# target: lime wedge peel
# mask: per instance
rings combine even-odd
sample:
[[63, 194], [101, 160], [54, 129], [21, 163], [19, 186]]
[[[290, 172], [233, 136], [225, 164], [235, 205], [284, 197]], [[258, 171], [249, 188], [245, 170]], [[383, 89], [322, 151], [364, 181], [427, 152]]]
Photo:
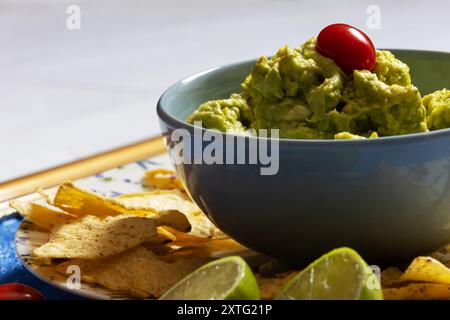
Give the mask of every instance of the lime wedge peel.
[[199, 268], [184, 278], [160, 297], [160, 300], [256, 300], [260, 299], [260, 292], [254, 275], [247, 263], [241, 257], [235, 256], [228, 257], [213, 261]]
[[303, 270], [283, 287], [277, 297], [280, 300], [379, 300], [383, 299], [378, 279], [364, 260], [360, 257], [358, 253], [352, 249], [344, 247], [333, 250], [316, 260]]

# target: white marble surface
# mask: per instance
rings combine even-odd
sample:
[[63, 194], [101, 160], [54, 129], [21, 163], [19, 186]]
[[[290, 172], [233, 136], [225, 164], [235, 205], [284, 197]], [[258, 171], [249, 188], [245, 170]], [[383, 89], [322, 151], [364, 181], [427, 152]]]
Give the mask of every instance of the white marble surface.
[[[411, 48], [450, 51], [449, 1], [420, 1], [408, 0], [386, 1], [359, 1], [243, 0], [239, 1], [223, 0], [158, 1], [148, 0], [47, 1], [37, 0], [0, 0], [0, 182], [16, 177], [123, 145], [159, 134], [159, 129], [155, 109], [156, 101], [164, 89], [179, 79], [200, 70], [272, 52], [283, 44], [297, 45], [318, 32], [325, 25], [335, 22], [345, 22], [358, 26], [369, 34], [378, 47]], [[66, 29], [67, 8], [72, 3], [81, 8], [81, 30]], [[373, 3], [381, 8], [381, 30], [368, 30], [366, 9]]]

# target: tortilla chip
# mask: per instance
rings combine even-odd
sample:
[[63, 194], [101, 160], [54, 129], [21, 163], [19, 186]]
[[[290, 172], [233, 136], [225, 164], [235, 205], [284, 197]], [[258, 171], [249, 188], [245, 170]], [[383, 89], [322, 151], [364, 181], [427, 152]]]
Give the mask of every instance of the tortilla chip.
[[48, 204], [53, 205], [53, 197], [49, 195], [46, 191], [40, 188], [39, 187], [36, 191], [36, 193], [40, 195]]
[[385, 300], [433, 300], [450, 299], [450, 285], [441, 283], [411, 283], [407, 285], [397, 288], [391, 288], [383, 289], [383, 296]]
[[193, 236], [188, 233], [184, 233], [174, 230], [169, 227], [163, 227], [168, 230], [174, 235], [176, 239], [171, 243], [175, 246], [184, 247], [196, 247], [194, 248], [203, 247], [210, 247], [217, 244], [225, 244], [229, 243], [232, 246], [241, 246], [241, 245], [229, 237], [225, 238], [206, 238]]
[[182, 245], [178, 242], [178, 238], [169, 245], [176, 248], [167, 256], [184, 256], [207, 257], [221, 257], [233, 255], [241, 253], [248, 250], [248, 249], [237, 242], [230, 238], [231, 239], [206, 239], [209, 241], [200, 242], [188, 243]]
[[[190, 232], [191, 226], [187, 217], [178, 211], [174, 210], [170, 210], [166, 211], [163, 211], [156, 215], [148, 216], [144, 218], [151, 219], [156, 219], [158, 226], [166, 226], [171, 228], [171, 230], [175, 230], [181, 232]], [[172, 232], [165, 230], [166, 235], [167, 234]]]
[[49, 206], [42, 205], [37, 203], [25, 202], [17, 200], [12, 200], [9, 204], [11, 208], [15, 209], [19, 213], [28, 220], [32, 222], [42, 228], [48, 230], [60, 225], [74, 220], [77, 217], [63, 211], [58, 208]]
[[184, 190], [184, 187], [181, 182], [178, 178], [176, 172], [172, 170], [161, 168], [157, 168], [146, 172], [144, 180], [147, 184], [158, 189], [175, 189]]
[[199, 207], [192, 202], [187, 196], [178, 190], [174, 189], [175, 190], [155, 190], [146, 192], [127, 194], [112, 198], [126, 207], [140, 208], [155, 211], [172, 210], [177, 210], [185, 214], [192, 214], [201, 211]]
[[175, 236], [175, 238], [174, 242], [176, 242], [176, 245], [180, 246], [189, 245], [199, 245], [209, 241], [213, 238], [209, 237], [201, 237], [193, 235], [189, 233], [179, 232], [169, 227], [162, 227], [165, 229]]
[[[150, 217], [169, 211], [180, 211], [175, 209], [171, 210], [158, 209], [147, 207], [133, 205], [119, 202], [114, 198], [108, 198], [87, 190], [82, 189], [69, 182], [65, 182], [58, 190], [52, 203], [55, 206], [80, 217], [87, 215], [96, 216], [102, 218], [119, 215], [131, 215], [139, 217]], [[175, 229], [185, 232], [189, 231], [191, 227], [187, 219], [180, 213], [177, 219], [166, 225], [173, 225]], [[171, 218], [176, 218], [174, 214]]]
[[161, 246], [166, 245], [173, 241], [176, 237], [169, 232], [168, 232], [162, 227], [157, 227], [157, 235], [142, 243], [149, 246]]
[[169, 255], [173, 252], [174, 248], [170, 244], [160, 244], [154, 245], [148, 242], [146, 242], [142, 244], [142, 246], [159, 256], [162, 260], [165, 260], [164, 256]]
[[[163, 227], [158, 227], [157, 230], [157, 237], [152, 238], [147, 244], [154, 245], [166, 244], [173, 241], [177, 238], [172, 234]], [[159, 242], [158, 240], [159, 238]]]
[[48, 242], [42, 246], [34, 250], [33, 254], [38, 257], [57, 258], [84, 258], [89, 259], [105, 257], [117, 254], [131, 248], [139, 245], [144, 242], [152, 242], [154, 237], [158, 236], [156, 227], [163, 225], [169, 224], [181, 214], [174, 211], [166, 212], [168, 213], [146, 218], [122, 215], [102, 219], [97, 217], [88, 215], [68, 223], [61, 225], [54, 229]]
[[[72, 213], [78, 216], [91, 215], [100, 216], [104, 217], [110, 215], [117, 215], [120, 213], [115, 210], [111, 210], [109, 207], [105, 206], [105, 208], [99, 208], [99, 210], [92, 210], [92, 212], [82, 212], [82, 208], [89, 199], [94, 203], [103, 204], [104, 198], [94, 193], [77, 187], [71, 182], [65, 182], [64, 184], [60, 185], [54, 198], [51, 204], [64, 210]], [[103, 211], [112, 211], [111, 214]], [[48, 197], [46, 201], [50, 200]]]
[[440, 262], [430, 257], [418, 257], [414, 259], [400, 279], [401, 282], [409, 281], [426, 282], [440, 283], [445, 284], [450, 284], [450, 269], [448, 268]]
[[113, 198], [116, 202], [121, 204], [125, 207], [132, 207], [132, 208], [158, 212], [165, 210], [176, 210], [184, 214], [189, 221], [192, 227], [190, 235], [204, 238], [213, 237], [217, 238], [224, 237], [224, 235], [208, 218], [194, 202], [178, 190], [156, 190], [154, 191], [124, 195]]
[[168, 289], [197, 268], [209, 261], [208, 259], [197, 258], [181, 259], [171, 263], [160, 260], [157, 255], [146, 249], [142, 246], [139, 246], [117, 255], [108, 258], [91, 260], [77, 259], [67, 261], [57, 266], [56, 270], [61, 273], [66, 274], [67, 267], [71, 265], [78, 265], [81, 270], [82, 281], [99, 284], [111, 289], [119, 291], [137, 298], [158, 298]]
[[297, 272], [292, 271], [284, 273], [274, 276], [276, 277], [264, 278], [260, 274], [256, 274], [256, 279], [259, 287], [262, 300], [270, 300], [275, 298], [283, 286], [297, 274]]
[[228, 236], [215, 226], [203, 212], [200, 211], [191, 215], [186, 215], [192, 227], [192, 229], [189, 234], [196, 237], [207, 238], [221, 239], [228, 238]]

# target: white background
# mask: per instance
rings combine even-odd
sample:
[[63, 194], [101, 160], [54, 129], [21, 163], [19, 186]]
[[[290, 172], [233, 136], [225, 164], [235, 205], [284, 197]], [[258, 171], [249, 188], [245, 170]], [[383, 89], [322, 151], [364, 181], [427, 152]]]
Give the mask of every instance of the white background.
[[[19, 176], [157, 135], [159, 130], [155, 109], [157, 98], [170, 84], [192, 73], [219, 65], [272, 53], [285, 43], [295, 46], [316, 35], [325, 25], [336, 22], [348, 22], [366, 31], [377, 47], [392, 48], [407, 48], [450, 51], [450, 1], [421, 1], [417, 0], [373, 1], [230, 0], [157, 1], [153, 0], [41, 1], [0, 0], [0, 182]], [[81, 7], [81, 30], [66, 29], [67, 8], [71, 3]], [[381, 30], [368, 30], [366, 23], [368, 16], [366, 9], [371, 3], [381, 7]]]

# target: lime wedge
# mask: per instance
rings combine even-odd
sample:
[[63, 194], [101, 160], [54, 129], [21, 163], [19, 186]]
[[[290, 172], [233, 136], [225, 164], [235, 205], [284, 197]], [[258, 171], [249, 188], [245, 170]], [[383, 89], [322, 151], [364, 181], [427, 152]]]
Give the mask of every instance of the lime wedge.
[[278, 300], [379, 300], [383, 299], [378, 278], [372, 271], [364, 260], [352, 249], [343, 247], [333, 250], [319, 258], [302, 271], [283, 287], [277, 297]]
[[255, 277], [247, 263], [241, 257], [235, 256], [230, 256], [209, 263], [199, 268], [184, 278], [160, 297], [161, 300], [258, 300], [260, 297], [259, 289]]

